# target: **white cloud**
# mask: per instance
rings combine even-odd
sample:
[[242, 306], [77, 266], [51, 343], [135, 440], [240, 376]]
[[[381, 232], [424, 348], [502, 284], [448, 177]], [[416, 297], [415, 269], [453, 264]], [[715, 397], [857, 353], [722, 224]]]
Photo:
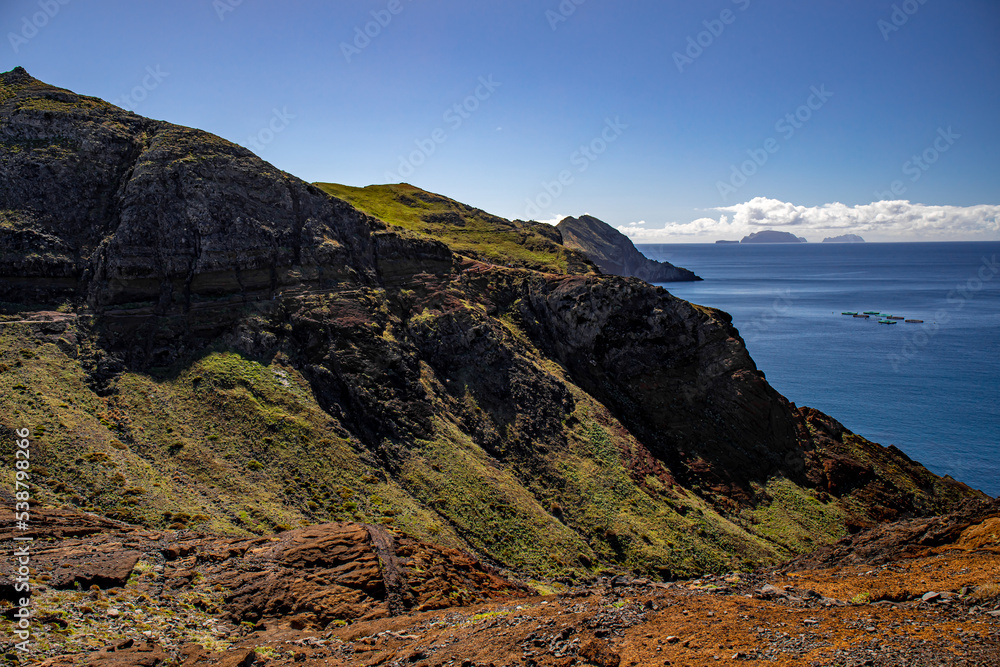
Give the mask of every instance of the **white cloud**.
[[821, 241], [823, 237], [851, 233], [859, 234], [871, 241], [940, 240], [996, 240], [1000, 235], [1000, 205], [984, 205], [963, 207], [916, 204], [904, 200], [875, 202], [870, 204], [851, 206], [835, 203], [812, 207], [800, 206], [778, 200], [759, 197], [744, 203], [715, 209], [721, 213], [718, 219], [705, 217], [686, 223], [669, 223], [660, 228], [649, 228], [644, 221], [621, 226], [617, 228], [637, 242], [658, 242], [711, 241], [721, 239], [737, 240], [750, 233], [768, 228], [788, 231], [814, 242]]
[[[558, 225], [561, 221], [570, 216], [563, 214], [558, 214], [552, 218], [548, 219], [536, 220], [536, 222], [547, 224], [554, 226]], [[592, 214], [588, 212], [585, 212], [576, 217], [588, 216]]]
[[538, 222], [555, 226], [564, 219], [569, 216], [560, 214], [551, 219], [535, 220]]

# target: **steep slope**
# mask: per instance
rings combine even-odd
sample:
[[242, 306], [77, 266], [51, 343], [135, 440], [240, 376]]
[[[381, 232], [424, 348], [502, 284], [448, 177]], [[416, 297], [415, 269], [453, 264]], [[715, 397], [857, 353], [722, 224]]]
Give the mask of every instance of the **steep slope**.
[[557, 225], [565, 246], [579, 250], [592, 260], [604, 273], [629, 277], [637, 277], [652, 283], [665, 282], [696, 281], [701, 279], [689, 270], [673, 266], [672, 264], [649, 259], [637, 250], [630, 239], [606, 223], [591, 216], [584, 215], [579, 218], [567, 217]]
[[524, 268], [546, 272], [583, 275], [599, 272], [586, 255], [563, 245], [563, 240], [558, 231], [543, 223], [507, 220], [436, 194], [427, 192], [408, 184], [388, 185], [373, 185], [362, 188], [329, 183], [315, 183], [323, 191], [349, 202], [361, 210], [393, 225], [443, 241], [456, 253], [475, 259], [504, 266]]
[[668, 576], [769, 563], [894, 515], [935, 513], [977, 493], [951, 480], [936, 477], [898, 452], [863, 440], [821, 414], [798, 410], [772, 389], [757, 370], [726, 314], [686, 303], [638, 279], [545, 272], [470, 259], [427, 234], [397, 229], [270, 166], [240, 147], [195, 130], [139, 118], [105, 103], [48, 86], [19, 70], [1, 75], [0, 228], [0, 306], [0, 455], [9, 455], [14, 428], [31, 428], [37, 499], [72, 505], [150, 527], [202, 527], [239, 534], [257, 534], [335, 520], [390, 525], [418, 538], [470, 551], [527, 577], [580, 577], [612, 568]]

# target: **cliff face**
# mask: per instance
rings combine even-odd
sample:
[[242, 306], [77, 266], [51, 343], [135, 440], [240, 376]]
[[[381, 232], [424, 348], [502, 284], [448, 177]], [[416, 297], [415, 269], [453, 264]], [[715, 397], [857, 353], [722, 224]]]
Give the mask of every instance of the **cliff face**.
[[83, 97], [36, 81], [21, 69], [3, 75], [0, 202], [5, 221], [0, 231], [1, 299], [17, 303], [51, 303], [66, 298], [100, 313], [122, 317], [140, 328], [151, 314], [170, 329], [161, 335], [144, 330], [128, 352], [130, 359], [171, 358], [169, 347], [178, 334], [213, 336], [233, 321], [221, 311], [235, 312], [246, 304], [269, 300], [288, 287], [322, 289], [340, 285], [374, 285], [380, 280], [379, 262], [402, 253], [411, 267], [392, 260], [385, 273], [419, 269], [423, 264], [449, 266], [450, 255], [442, 244], [399, 237], [376, 220], [265, 163], [245, 149], [198, 130], [143, 119], [97, 99]]
[[[270, 166], [241, 148], [200, 131], [135, 117], [106, 103], [48, 86], [17, 70], [0, 77], [0, 255], [0, 419], [7, 430], [29, 425], [34, 435], [33, 472], [39, 496], [148, 526], [198, 526], [235, 533], [262, 533], [330, 520], [387, 525], [445, 546], [469, 549], [499, 565], [536, 576], [575, 577], [615, 567], [667, 576], [774, 561], [888, 516], [938, 511], [977, 493], [953, 481], [936, 477], [898, 452], [864, 441], [821, 414], [797, 409], [765, 383], [726, 314], [686, 303], [638, 279], [519, 268], [460, 255], [424, 231], [395, 228]], [[543, 243], [548, 258], [563, 256]]]
[[689, 270], [673, 266], [672, 264], [649, 259], [636, 249], [630, 239], [609, 225], [591, 216], [585, 216], [578, 218], [565, 218], [557, 226], [565, 245], [579, 250], [588, 256], [604, 273], [629, 277], [637, 277], [651, 283], [666, 282], [697, 281], [702, 279]]

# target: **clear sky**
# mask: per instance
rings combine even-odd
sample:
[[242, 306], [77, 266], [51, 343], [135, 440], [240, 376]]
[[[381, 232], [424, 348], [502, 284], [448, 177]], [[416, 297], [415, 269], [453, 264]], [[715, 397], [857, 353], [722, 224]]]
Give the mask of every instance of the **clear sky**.
[[139, 114], [207, 130], [250, 147], [263, 158], [303, 179], [362, 185], [403, 180], [507, 217], [549, 220], [587, 212], [627, 231], [637, 241], [711, 241], [765, 228], [787, 229], [817, 242], [823, 235], [856, 231], [873, 240], [1000, 239], [1000, 1], [988, 0], [713, 0], [698, 1], [514, 0], [475, 2], [452, 0], [101, 0], [1, 0], [0, 71], [21, 65], [40, 80], [127, 106]]

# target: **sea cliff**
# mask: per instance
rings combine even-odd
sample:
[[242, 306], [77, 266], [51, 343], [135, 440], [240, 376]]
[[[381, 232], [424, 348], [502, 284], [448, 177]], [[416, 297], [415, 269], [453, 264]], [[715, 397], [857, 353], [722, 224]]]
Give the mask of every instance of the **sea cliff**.
[[34, 476], [40, 498], [153, 530], [194, 528], [248, 537], [333, 521], [387, 526], [420, 540], [465, 551], [518, 576], [573, 580], [612, 571], [669, 577], [774, 563], [890, 518], [938, 513], [982, 494], [852, 433], [827, 415], [796, 406], [774, 390], [759, 372], [727, 314], [685, 302], [642, 280], [599, 273], [550, 231], [476, 215], [478, 241], [463, 233], [470, 211], [442, 215], [418, 230], [390, 223], [273, 167], [242, 147], [201, 131], [140, 117], [100, 100], [44, 84], [20, 69], [0, 75], [0, 410], [6, 430], [29, 425], [39, 446]]

